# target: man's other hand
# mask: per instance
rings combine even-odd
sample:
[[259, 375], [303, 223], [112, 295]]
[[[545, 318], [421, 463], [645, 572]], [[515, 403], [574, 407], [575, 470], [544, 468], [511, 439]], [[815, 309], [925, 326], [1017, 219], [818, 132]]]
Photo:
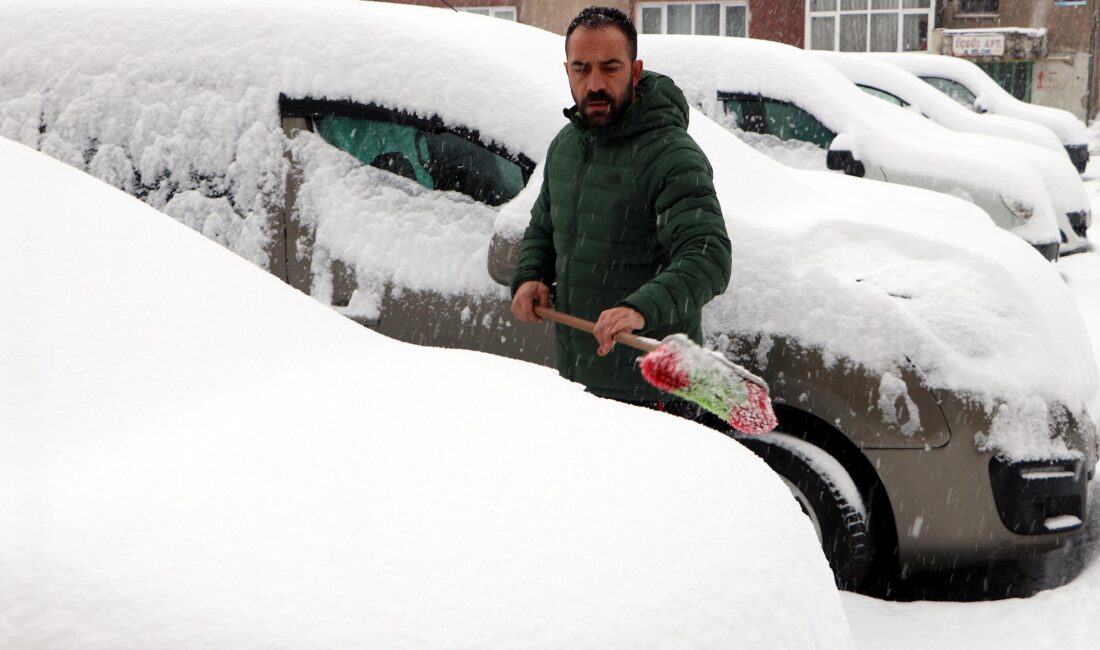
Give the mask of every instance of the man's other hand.
[[629, 307], [616, 307], [602, 312], [597, 320], [594, 330], [594, 335], [599, 343], [598, 355], [602, 357], [608, 354], [614, 346], [614, 338], [617, 334], [625, 332], [630, 333], [645, 326], [645, 319], [639, 312]]
[[539, 322], [543, 320], [534, 311], [534, 306], [550, 307], [549, 287], [542, 282], [531, 280], [523, 283], [519, 286], [513, 299], [511, 306], [512, 313], [522, 322]]

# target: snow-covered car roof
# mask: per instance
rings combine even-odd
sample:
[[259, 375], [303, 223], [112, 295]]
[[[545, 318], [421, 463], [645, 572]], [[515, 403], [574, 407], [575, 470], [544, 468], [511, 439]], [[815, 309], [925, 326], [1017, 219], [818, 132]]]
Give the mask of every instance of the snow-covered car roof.
[[[379, 103], [437, 116], [538, 162], [554, 134], [566, 123], [560, 109], [572, 103], [564, 75], [562, 37], [514, 23], [436, 9], [344, 0], [317, 3], [200, 0], [182, 5], [105, 2], [80, 6], [51, 0], [0, 5], [6, 37], [0, 53], [0, 135], [13, 137], [123, 188], [263, 266], [271, 239], [268, 202], [282, 199], [289, 150], [304, 169], [298, 217], [317, 223], [317, 241], [335, 258], [363, 264], [359, 296], [369, 310], [372, 294], [388, 283], [446, 295], [471, 294], [504, 300], [508, 292], [487, 275], [487, 249], [492, 232], [514, 233], [525, 225], [542, 170], [515, 199], [496, 210], [451, 192], [430, 192], [403, 178], [361, 164], [309, 132], [288, 141], [279, 123], [278, 96], [327, 98]], [[1097, 391], [1084, 325], [1056, 272], [1022, 241], [994, 227], [985, 213], [961, 200], [910, 188], [787, 169], [759, 154], [695, 110], [689, 130], [710, 158], [734, 247], [734, 277], [729, 291], [706, 308], [707, 329], [716, 336], [750, 333], [792, 337], [836, 360], [882, 374], [916, 363], [932, 386], [973, 395], [987, 403], [1041, 399], [1079, 410]]]
[[814, 55], [822, 59], [854, 83], [884, 91], [894, 95], [937, 123], [958, 131], [979, 133], [1016, 139], [1043, 147], [1064, 156], [1065, 152], [1061, 140], [1050, 128], [1037, 123], [1007, 116], [989, 113], [979, 114], [967, 109], [906, 70], [885, 61], [855, 53], [824, 51], [813, 51]]
[[366, 330], [134, 199], [66, 165], [1, 138], [0, 300], [4, 382], [0, 400], [0, 606], [6, 611], [0, 645], [8, 648], [115, 645], [146, 648], [223, 647], [528, 647], [696, 646], [701, 647], [853, 647], [836, 588], [812, 528], [786, 488], [757, 456], [720, 434], [677, 418], [592, 397], [545, 368], [490, 355], [402, 344]]
[[1084, 124], [1068, 111], [1051, 107], [1040, 106], [1020, 101], [1007, 92], [975, 64], [962, 58], [926, 53], [872, 53], [865, 56], [876, 58], [905, 69], [919, 77], [944, 77], [961, 83], [974, 93], [984, 108], [991, 112], [1036, 122], [1049, 128], [1057, 134], [1065, 145], [1076, 145], [1087, 144], [1087, 132]]

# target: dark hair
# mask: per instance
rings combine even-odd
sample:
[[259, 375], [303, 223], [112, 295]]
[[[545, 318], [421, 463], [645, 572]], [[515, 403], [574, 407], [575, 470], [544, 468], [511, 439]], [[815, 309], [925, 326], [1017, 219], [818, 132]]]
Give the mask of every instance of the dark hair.
[[566, 46], [571, 35], [578, 27], [586, 29], [599, 28], [613, 26], [621, 30], [627, 38], [631, 62], [637, 59], [637, 32], [632, 22], [623, 12], [614, 8], [593, 6], [584, 9], [572, 20], [566, 31]]

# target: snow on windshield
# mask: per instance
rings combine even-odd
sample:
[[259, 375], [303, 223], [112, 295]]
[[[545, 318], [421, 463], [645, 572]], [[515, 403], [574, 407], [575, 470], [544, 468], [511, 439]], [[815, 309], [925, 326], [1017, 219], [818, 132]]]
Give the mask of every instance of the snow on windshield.
[[717, 432], [667, 415], [595, 398], [545, 368], [483, 354], [402, 344], [364, 329], [135, 200], [57, 161], [0, 138], [0, 224], [0, 308], [6, 316], [0, 335], [5, 378], [0, 395], [0, 605], [5, 613], [1, 647], [352, 647], [522, 647], [853, 647], [839, 597], [813, 529], [786, 488], [758, 457]]

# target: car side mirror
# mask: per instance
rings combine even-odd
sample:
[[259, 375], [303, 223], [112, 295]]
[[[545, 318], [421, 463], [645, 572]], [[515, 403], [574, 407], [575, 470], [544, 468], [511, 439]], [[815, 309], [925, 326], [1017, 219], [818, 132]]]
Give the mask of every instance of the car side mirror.
[[973, 102], [973, 107], [975, 111], [980, 114], [984, 114], [988, 111], [982, 98], [977, 96]]
[[865, 168], [862, 162], [856, 160], [852, 152], [847, 150], [839, 150], [831, 149], [827, 152], [826, 161], [827, 169], [843, 171], [847, 175], [862, 177], [865, 175]]
[[496, 282], [505, 286], [510, 286], [512, 277], [515, 271], [519, 248], [520, 240], [495, 232], [490, 243], [488, 255], [488, 269], [490, 277]]

